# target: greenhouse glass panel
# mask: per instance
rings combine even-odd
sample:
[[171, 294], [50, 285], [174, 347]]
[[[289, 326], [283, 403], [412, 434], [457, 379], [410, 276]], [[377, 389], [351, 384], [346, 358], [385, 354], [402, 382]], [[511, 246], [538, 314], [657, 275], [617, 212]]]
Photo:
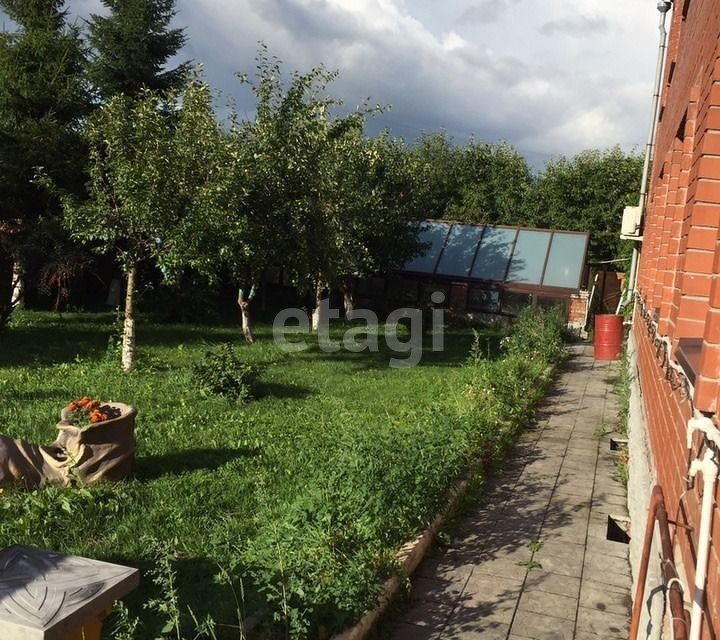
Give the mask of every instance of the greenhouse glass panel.
[[518, 236], [513, 255], [507, 280], [515, 282], [536, 285], [540, 284], [542, 278], [545, 261], [551, 236], [551, 232], [520, 230]]
[[451, 230], [436, 272], [436, 274], [468, 278], [473, 260], [483, 231], [483, 227], [455, 224]]
[[450, 228], [450, 224], [438, 222], [430, 222], [425, 224], [423, 228], [418, 235], [418, 241], [425, 245], [429, 245], [423, 254], [416, 257], [409, 261], [403, 266], [403, 270], [421, 273], [433, 273], [439, 256]]
[[500, 281], [504, 280], [515, 237], [517, 233], [517, 229], [506, 228], [486, 227], [474, 266], [471, 273], [472, 278], [487, 280]]
[[553, 237], [542, 286], [550, 286], [572, 288], [578, 288], [584, 264], [587, 237], [584, 235], [555, 233]]

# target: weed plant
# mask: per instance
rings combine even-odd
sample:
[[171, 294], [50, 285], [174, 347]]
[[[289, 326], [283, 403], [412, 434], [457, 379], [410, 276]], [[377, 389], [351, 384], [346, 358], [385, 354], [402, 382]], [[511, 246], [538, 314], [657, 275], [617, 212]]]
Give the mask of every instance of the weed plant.
[[623, 437], [627, 437], [628, 433], [628, 424], [630, 400], [630, 394], [632, 379], [632, 375], [630, 369], [630, 363], [627, 351], [627, 344], [626, 342], [617, 364], [617, 376], [614, 385], [614, 391], [618, 397], [619, 401], [619, 405], [618, 421], [616, 429]]
[[467, 394], [474, 400], [468, 420], [472, 427], [470, 454], [480, 457], [489, 463], [502, 458], [513, 440], [515, 433], [532, 419], [534, 407], [544, 394], [548, 380], [547, 371], [549, 366], [562, 360], [565, 353], [563, 342], [564, 323], [558, 309], [532, 311], [529, 307], [521, 312], [509, 335], [501, 341], [502, 357], [494, 361], [479, 356], [478, 337], [474, 341], [467, 364], [473, 376]]
[[198, 385], [205, 391], [212, 394], [222, 395], [241, 403], [247, 401], [251, 396], [252, 386], [261, 373], [263, 368], [257, 364], [245, 363], [236, 348], [231, 343], [224, 343], [213, 347], [206, 351], [202, 360], [193, 364], [192, 369], [193, 376]]
[[[614, 384], [614, 390], [618, 397], [619, 401], [619, 410], [616, 431], [624, 438], [628, 438], [628, 425], [630, 406], [630, 395], [631, 391], [632, 377], [626, 343], [617, 364], [617, 377]], [[619, 480], [627, 487], [629, 480], [629, 452], [627, 447], [619, 451], [615, 461]]]

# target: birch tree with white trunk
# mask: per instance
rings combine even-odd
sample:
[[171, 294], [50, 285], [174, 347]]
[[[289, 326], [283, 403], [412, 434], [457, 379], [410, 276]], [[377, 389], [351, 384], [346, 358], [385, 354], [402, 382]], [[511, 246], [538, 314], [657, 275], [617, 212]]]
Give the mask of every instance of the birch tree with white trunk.
[[170, 281], [188, 267], [212, 277], [218, 266], [218, 250], [223, 222], [235, 196], [227, 170], [228, 150], [224, 135], [214, 115], [210, 90], [204, 83], [196, 81], [189, 84], [182, 95], [165, 98], [146, 90], [136, 99], [120, 95], [113, 98], [90, 118], [85, 132], [90, 151], [88, 199], [81, 202], [67, 197], [63, 202], [66, 224], [76, 238], [88, 243], [100, 252], [113, 254], [121, 266], [127, 280], [121, 358], [123, 371], [131, 371], [136, 365], [135, 335], [137, 292], [141, 286], [141, 268], [159, 268]]

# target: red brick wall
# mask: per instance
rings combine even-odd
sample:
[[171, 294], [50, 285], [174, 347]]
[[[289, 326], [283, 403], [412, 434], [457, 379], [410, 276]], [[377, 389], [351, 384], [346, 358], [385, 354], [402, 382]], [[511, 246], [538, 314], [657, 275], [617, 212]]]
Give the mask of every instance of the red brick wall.
[[[661, 365], [662, 357], [658, 357], [658, 350], [637, 310], [633, 324], [634, 332], [638, 347], [638, 367], [644, 407], [648, 428], [649, 445], [657, 475], [657, 482], [663, 487], [669, 519], [693, 527], [693, 532], [679, 526], [676, 530], [676, 553], [680, 554], [686, 573], [688, 592], [685, 600], [691, 600], [697, 544], [702, 486], [702, 478], [698, 477], [693, 488], [687, 492], [683, 477], [687, 475], [688, 465], [688, 453], [686, 447], [686, 427], [690, 414], [690, 405], [680, 387], [668, 380], [665, 370]], [[713, 534], [708, 571], [706, 621], [702, 638], [714, 640], [720, 628], [720, 511], [716, 508], [714, 513]], [[634, 523], [634, 531], [639, 532], [643, 531], [644, 523]], [[697, 438], [692, 456], [699, 450]], [[716, 488], [716, 504], [720, 497]]]
[[567, 321], [570, 325], [582, 328], [586, 317], [588, 301], [588, 296], [586, 292], [585, 294], [574, 294], [570, 296], [568, 306], [567, 317]]
[[[638, 276], [638, 291], [647, 309], [656, 312], [658, 334], [670, 337], [675, 351], [681, 338], [702, 338], [702, 348], [693, 401], [696, 408], [711, 416], [720, 408], [720, 0], [676, 0], [672, 17], [655, 151], [644, 222], [644, 234]], [[691, 585], [694, 575], [701, 484], [686, 493], [683, 479], [689, 467], [685, 432], [691, 404], [667, 377], [656, 347], [641, 317], [637, 315], [632, 327], [638, 343], [638, 363], [651, 450], [658, 478], [668, 501], [668, 511], [672, 519], [689, 524], [695, 530], [677, 529], [676, 539]], [[720, 516], [716, 505], [708, 578], [707, 605], [708, 620], [702, 638], [714, 638], [720, 627]]]
[[676, 341], [681, 338], [704, 338], [701, 364], [696, 383], [696, 406], [703, 411], [716, 412], [720, 404], [720, 192], [720, 4], [715, 0], [692, 0], [684, 18], [682, 2], [677, 2], [673, 14], [665, 72], [665, 80], [661, 103], [663, 107], [656, 137], [657, 142], [644, 224], [644, 237], [637, 286], [648, 308], [658, 311], [659, 332]]

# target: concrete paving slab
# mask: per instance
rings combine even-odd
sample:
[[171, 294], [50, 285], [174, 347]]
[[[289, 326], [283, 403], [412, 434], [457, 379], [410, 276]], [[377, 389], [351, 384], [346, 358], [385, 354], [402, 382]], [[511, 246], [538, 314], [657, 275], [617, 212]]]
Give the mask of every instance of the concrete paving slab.
[[597, 491], [595, 497], [596, 499], [592, 506], [600, 511], [614, 515], [628, 512], [628, 508], [625, 485], [623, 484], [623, 490], [622, 495], [607, 494]]
[[421, 602], [414, 602], [400, 615], [400, 622], [408, 623], [418, 627], [439, 632], [444, 628], [454, 609], [454, 606], [439, 602], [433, 601], [427, 602], [423, 601]]
[[553, 617], [519, 609], [512, 625], [512, 632], [519, 636], [533, 640], [573, 640], [574, 630], [574, 620], [569, 620], [557, 617]]
[[594, 464], [591, 459], [585, 460], [574, 458], [565, 458], [560, 469], [560, 473], [564, 475], [571, 474], [579, 474], [586, 473], [589, 471], [594, 472]]
[[439, 631], [436, 629], [418, 626], [410, 623], [401, 622], [394, 628], [392, 636], [394, 640], [436, 640], [439, 636]]
[[575, 597], [553, 594], [547, 592], [531, 590], [526, 588], [521, 595], [518, 606], [518, 611], [526, 611], [565, 619], [566, 620], [574, 621], [579, 600]]
[[578, 502], [574, 501], [555, 499], [547, 507], [546, 512], [548, 523], [557, 526], [563, 524], [580, 523], [585, 526], [590, 516], [591, 512], [587, 502], [583, 501]]
[[431, 558], [421, 563], [417, 570], [415, 575], [421, 578], [427, 577], [444, 580], [456, 583], [462, 583], [462, 587], [470, 575], [477, 561], [477, 558], [468, 556], [461, 557], [456, 554], [452, 554], [448, 553], [438, 558]]
[[588, 538], [596, 538], [604, 540], [607, 539], [607, 521], [601, 521], [599, 522], [590, 522], [588, 526], [588, 530], [587, 532]]
[[498, 554], [489, 555], [484, 557], [474, 570], [473, 576], [485, 575], [513, 580], [518, 579], [524, 579], [527, 572], [527, 564], [531, 559], [531, 554], [528, 550], [521, 553], [496, 555]]
[[604, 571], [600, 568], [596, 566], [584, 567], [582, 578], [585, 581], [590, 581], [617, 588], [626, 587], [629, 592], [631, 581], [630, 573], [615, 573]]
[[553, 408], [557, 413], [553, 414], [545, 423], [548, 428], [553, 428], [558, 427], [563, 430], [567, 428], [574, 428], [576, 419], [577, 403], [564, 405], [559, 404]]
[[553, 497], [558, 497], [568, 499], [577, 498], [589, 503], [589, 502], [593, 495], [593, 487], [589, 486], [582, 487], [574, 485], [569, 485], [565, 484], [563, 485], [557, 485], [553, 494]]
[[[566, 485], [584, 487], [594, 487], [595, 483], [594, 473], [591, 474], [568, 470], [560, 470], [557, 475], [557, 485]], [[594, 472], [594, 467], [592, 467], [593, 471]]]
[[579, 596], [581, 583], [580, 578], [565, 576], [567, 575], [554, 574], [541, 569], [534, 569], [528, 573], [525, 582], [524, 588], [575, 598]]
[[529, 496], [519, 496], [507, 501], [504, 505], [503, 513], [506, 514], [524, 515], [531, 516], [538, 513], [545, 514], [550, 507], [550, 498], [546, 495], [531, 495]]
[[627, 640], [627, 635], [623, 634], [619, 634], [605, 633], [601, 635], [597, 635], [590, 632], [580, 630], [576, 630], [575, 640]]
[[486, 619], [507, 624], [511, 624], [523, 586], [523, 576], [516, 579], [487, 576], [475, 572], [466, 585], [465, 590], [459, 598], [457, 604], [457, 609], [453, 618], [466, 616], [464, 610], [469, 608]]
[[607, 612], [622, 616], [629, 618], [631, 614], [632, 599], [629, 593], [625, 590], [617, 592], [607, 588], [603, 585], [584, 581], [581, 587], [579, 601], [580, 606], [602, 612]]
[[629, 621], [630, 619], [628, 615], [619, 615], [605, 611], [600, 611], [584, 607], [578, 607], [577, 629], [587, 632], [594, 633], [604, 638], [607, 635], [625, 635], [626, 638], [629, 630]]
[[429, 601], [443, 603], [452, 607], [456, 602], [463, 590], [466, 581], [459, 582], [448, 580], [418, 576], [412, 580], [412, 584], [410, 592], [410, 596], [412, 600], [427, 602]]
[[573, 437], [568, 443], [568, 449], [565, 456], [570, 459], [577, 459], [586, 462], [594, 463], [597, 459], [597, 443], [590, 439], [595, 437], [594, 434], [589, 436]]
[[527, 443], [519, 442], [513, 449], [513, 454], [516, 459], [521, 458], [526, 458], [533, 455], [535, 451], [537, 446], [536, 442]]
[[[504, 512], [502, 517], [494, 526], [493, 530], [488, 533], [488, 540], [497, 546], [514, 546], [527, 544], [538, 537], [542, 524], [540, 521], [526, 518], [522, 515], [515, 514], [508, 512]], [[492, 548], [492, 544], [487, 544], [488, 548]]]
[[543, 533], [551, 540], [562, 540], [579, 544], [584, 544], [586, 540], [588, 529], [587, 519], [577, 518], [579, 519], [563, 519], [551, 524]]
[[584, 571], [588, 572], [595, 571], [604, 571], [609, 574], [614, 574], [630, 576], [630, 566], [628, 560], [624, 558], [609, 556], [593, 556], [586, 554], [584, 565]]
[[616, 542], [604, 539], [589, 537], [587, 543], [586, 548], [587, 558], [595, 558], [614, 557], [624, 559], [627, 563], [629, 556], [629, 545], [620, 542]]
[[564, 459], [564, 455], [557, 456], [543, 456], [527, 464], [521, 477], [533, 476], [535, 478], [542, 476], [553, 478], [558, 475], [558, 470]]
[[542, 537], [540, 538], [542, 545], [536, 554], [538, 554], [562, 557], [567, 557], [582, 562], [585, 554], [585, 547], [582, 543], [574, 544], [549, 540]]
[[541, 565], [539, 568], [549, 572], [561, 575], [580, 578], [583, 571], [583, 558], [576, 558], [550, 555], [546, 553], [542, 553], [542, 549], [533, 556], [533, 560]]
[[509, 625], [485, 619], [483, 619], [479, 613], [468, 608], [459, 615], [451, 620], [441, 635], [439, 636], [440, 640], [505, 640], [509, 631]]

